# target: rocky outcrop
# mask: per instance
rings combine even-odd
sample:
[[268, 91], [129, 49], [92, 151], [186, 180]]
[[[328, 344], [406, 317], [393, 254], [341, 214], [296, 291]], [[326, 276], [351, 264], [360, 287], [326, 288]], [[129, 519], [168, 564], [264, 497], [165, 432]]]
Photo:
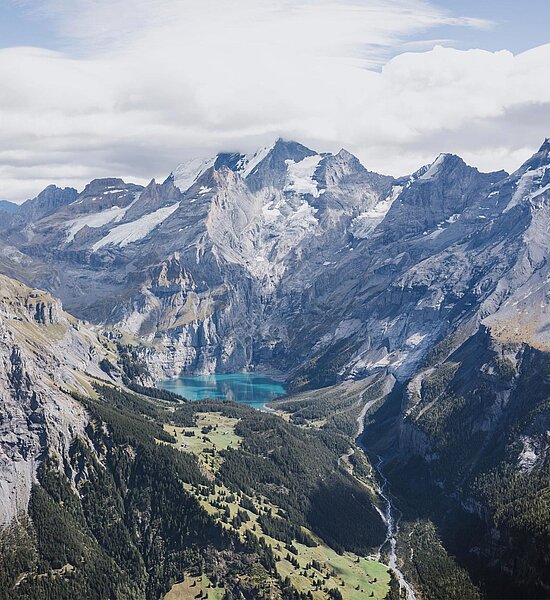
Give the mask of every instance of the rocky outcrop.
[[88, 420], [85, 411], [69, 394], [68, 390], [88, 392], [87, 374], [94, 374], [104, 379], [108, 376], [99, 368], [99, 361], [109, 353], [99, 340], [98, 335], [86, 326], [64, 313], [60, 303], [45, 292], [31, 289], [7, 277], [0, 275], [0, 528], [26, 509], [38, 466], [48, 454], [61, 458], [68, 455], [69, 447], [75, 436], [82, 435]]
[[[548, 405], [550, 362], [550, 353], [519, 342], [501, 341], [490, 327], [482, 326], [478, 332], [447, 354], [431, 368], [422, 370], [410, 380], [403, 393], [403, 410], [397, 418], [398, 446], [393, 453], [394, 465], [400, 465], [394, 475], [405, 498], [410, 489], [424, 497], [434, 497], [432, 518], [437, 522], [462, 562], [481, 578], [489, 582], [496, 597], [509, 587], [512, 594], [522, 593], [531, 597], [543, 597], [550, 588], [548, 577], [548, 535], [545, 526], [549, 507], [544, 491], [548, 485], [548, 467], [550, 443], [550, 411]], [[466, 536], [461, 529], [469, 519], [471, 523]]]
[[17, 212], [17, 216], [18, 220], [28, 223], [45, 217], [55, 212], [74, 201], [79, 193], [73, 188], [60, 188], [54, 185], [49, 185], [34, 199], [28, 200], [21, 205]]

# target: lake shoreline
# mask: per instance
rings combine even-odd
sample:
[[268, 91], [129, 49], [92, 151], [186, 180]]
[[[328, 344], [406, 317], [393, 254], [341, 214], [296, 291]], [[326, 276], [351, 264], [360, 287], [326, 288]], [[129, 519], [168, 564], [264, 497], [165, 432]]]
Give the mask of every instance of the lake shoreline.
[[287, 395], [287, 391], [283, 383], [275, 379], [259, 373], [227, 373], [223, 374], [184, 376], [159, 381], [157, 385], [161, 388], [178, 394], [191, 401], [207, 399], [222, 400], [229, 400], [248, 405], [261, 410], [266, 410], [266, 403]]

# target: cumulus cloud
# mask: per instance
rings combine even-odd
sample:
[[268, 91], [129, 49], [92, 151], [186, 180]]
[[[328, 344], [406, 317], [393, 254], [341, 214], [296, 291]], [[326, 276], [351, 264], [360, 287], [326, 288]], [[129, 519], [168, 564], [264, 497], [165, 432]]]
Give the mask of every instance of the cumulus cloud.
[[391, 174], [404, 174], [431, 160], [439, 151], [455, 151], [482, 168], [513, 168], [530, 153], [544, 135], [544, 121], [532, 117], [550, 114], [550, 92], [547, 85], [550, 45], [515, 56], [508, 52], [460, 51], [439, 46], [424, 52], [402, 52], [439, 25], [486, 28], [490, 23], [450, 15], [423, 0], [95, 0], [17, 0], [39, 18], [52, 18], [65, 45], [63, 52], [37, 48], [11, 48], [0, 50], [0, 196], [20, 200], [33, 195], [50, 182], [79, 187], [95, 176], [119, 176], [135, 181], [164, 176], [181, 160], [222, 150], [250, 150], [279, 136], [298, 139], [320, 150], [337, 150], [341, 145], [358, 154], [367, 167]]

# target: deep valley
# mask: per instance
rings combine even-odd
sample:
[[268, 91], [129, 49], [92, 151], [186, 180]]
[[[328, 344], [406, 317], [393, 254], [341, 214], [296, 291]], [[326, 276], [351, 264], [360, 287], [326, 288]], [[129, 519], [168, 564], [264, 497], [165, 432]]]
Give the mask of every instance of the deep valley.
[[113, 178], [93, 180], [81, 191], [51, 185], [35, 198], [0, 213], [0, 598], [210, 599], [420, 600], [548, 598], [550, 589], [550, 140], [515, 172], [482, 173], [454, 155], [443, 154], [408, 177], [394, 178], [369, 171], [350, 152], [318, 153], [298, 143], [282, 140], [251, 154], [225, 153], [180, 164], [163, 182], [141, 186]]

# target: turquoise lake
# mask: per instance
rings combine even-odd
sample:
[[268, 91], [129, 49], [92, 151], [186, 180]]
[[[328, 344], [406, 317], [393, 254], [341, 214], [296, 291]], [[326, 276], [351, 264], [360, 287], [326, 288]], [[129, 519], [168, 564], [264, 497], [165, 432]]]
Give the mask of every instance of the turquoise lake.
[[253, 374], [236, 373], [238, 374], [218, 374], [194, 376], [183, 376], [176, 379], [164, 380], [158, 384], [162, 388], [177, 393], [190, 400], [199, 400], [207, 398], [225, 399], [247, 404], [260, 410], [266, 402], [285, 395], [286, 391], [284, 385], [269, 378]]

